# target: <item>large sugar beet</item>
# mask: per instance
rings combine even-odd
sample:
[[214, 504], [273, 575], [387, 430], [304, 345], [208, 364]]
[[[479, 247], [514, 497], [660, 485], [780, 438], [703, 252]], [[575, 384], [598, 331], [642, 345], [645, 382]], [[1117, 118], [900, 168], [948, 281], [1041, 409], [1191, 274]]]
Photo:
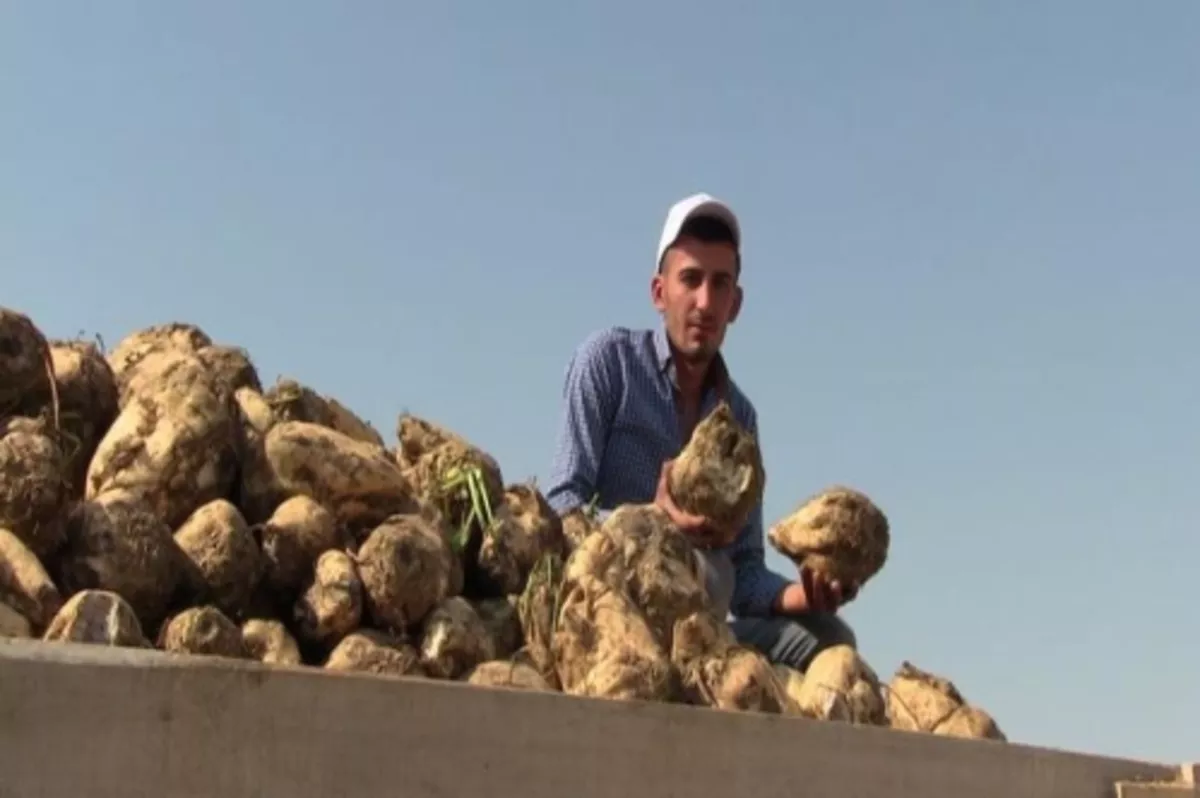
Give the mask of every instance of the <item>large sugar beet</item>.
[[1006, 741], [1006, 737], [991, 716], [983, 710], [969, 704], [954, 684], [946, 678], [921, 669], [906, 661], [898, 667], [888, 687], [886, 707], [888, 719], [892, 728], [951, 736]]
[[24, 401], [28, 395], [48, 389], [51, 376], [51, 362], [46, 338], [29, 316], [16, 310], [0, 307], [0, 418], [13, 413]]
[[353, 558], [344, 551], [331, 549], [318, 556], [311, 583], [297, 601], [294, 610], [297, 633], [306, 644], [331, 647], [359, 626], [362, 618], [364, 601], [363, 585]]
[[265, 453], [276, 481], [288, 495], [308, 495], [330, 510], [342, 525], [358, 535], [381, 523], [391, 515], [414, 511], [417, 507], [410, 485], [397, 463], [382, 448], [355, 439], [322, 425], [297, 421], [277, 422], [265, 436]]
[[58, 558], [58, 584], [68, 594], [87, 589], [111, 591], [120, 595], [134, 610], [144, 629], [155, 629], [165, 616], [186, 579], [188, 560], [174, 539], [171, 530], [149, 504], [136, 495], [125, 491], [111, 491], [76, 505], [68, 519], [66, 545]]
[[618, 508], [607, 517], [596, 534], [589, 535], [574, 551], [566, 563], [564, 579], [571, 586], [585, 575], [590, 575], [627, 594], [644, 617], [664, 651], [671, 651], [673, 631], [678, 620], [710, 607], [705, 585], [694, 547], [674, 526], [664, 511], [652, 504], [627, 504]]
[[265, 393], [265, 397], [279, 421], [302, 421], [321, 425], [337, 431], [358, 441], [383, 448], [385, 444], [378, 431], [332, 397], [322, 396], [310, 388], [292, 379], [282, 378]]
[[558, 680], [563, 691], [569, 694], [612, 699], [670, 701], [676, 697], [678, 688], [675, 672], [669, 658], [636, 606], [623, 592], [588, 574], [582, 574], [564, 591], [552, 639], [552, 648]]
[[177, 528], [201, 505], [230, 495], [237, 473], [236, 409], [231, 397], [225, 398], [199, 381], [188, 386], [135, 396], [122, 410], [102, 440], [88, 469], [86, 497], [90, 499], [112, 490], [126, 490], [141, 496], [172, 529]]
[[803, 712], [808, 716], [828, 720], [842, 720], [856, 724], [875, 725], [887, 725], [886, 706], [877, 674], [850, 645], [838, 645], [823, 649], [811, 662], [803, 678], [803, 683], [796, 698]]
[[226, 499], [216, 499], [198, 508], [175, 533], [175, 541], [191, 562], [192, 581], [199, 587], [197, 601], [204, 603], [212, 602], [231, 618], [242, 618], [249, 609], [264, 568], [259, 548], [249, 527], [235, 506]]
[[688, 442], [672, 465], [668, 488], [673, 499], [680, 508], [690, 513], [705, 517], [723, 528], [738, 530], [744, 526], [755, 506], [761, 502], [765, 485], [765, 472], [756, 436], [737, 421], [729, 404], [723, 400], [695, 428]]
[[266, 579], [272, 590], [286, 597], [298, 594], [313, 576], [315, 564], [323, 552], [340, 547], [343, 542], [333, 514], [311, 497], [300, 495], [291, 498], [280, 504], [258, 531], [266, 572]]
[[169, 619], [162, 627], [157, 644], [162, 650], [172, 653], [235, 658], [248, 658], [248, 653], [243, 642], [240, 628], [215, 606], [205, 605], [186, 609]]
[[346, 672], [358, 672], [392, 676], [425, 676], [417, 650], [414, 646], [396, 637], [371, 629], [360, 629], [343, 638], [330, 654], [324, 665], [326, 670]]
[[[82, 496], [87, 468], [101, 439], [116, 417], [118, 411], [116, 383], [110, 367], [96, 344], [88, 341], [67, 340], [50, 342], [50, 355], [53, 366], [62, 436], [60, 444], [63, 456], [63, 474], [72, 497]], [[56, 398], [47, 381], [43, 387], [28, 394], [23, 404], [27, 414], [45, 418], [52, 417], [52, 404]]]
[[357, 565], [366, 594], [368, 613], [376, 625], [383, 629], [401, 632], [421, 624], [434, 607], [456, 592], [455, 577], [456, 559], [448, 544], [443, 529], [426, 517], [418, 514], [402, 514], [391, 517], [372, 531], [357, 552]]
[[144, 635], [142, 626], [132, 606], [120, 595], [112, 590], [81, 590], [70, 597], [51, 621], [43, 635], [42, 640], [140, 648], [150, 648], [151, 644]]
[[35, 631], [41, 633], [64, 603], [61, 594], [39, 559], [17, 536], [7, 529], [0, 527], [0, 600], [27, 619]]
[[56, 438], [43, 420], [15, 417], [0, 421], [0, 527], [7, 528], [39, 557], [45, 557], [58, 549], [63, 541], [65, 515], [68, 505], [69, 487], [64, 477], [64, 459]]
[[864, 584], [881, 570], [887, 559], [890, 538], [888, 518], [864, 493], [847, 487], [835, 486], [822, 491], [804, 502], [797, 510], [772, 526], [768, 533], [768, 539], [774, 548], [800, 566], [844, 584]]
[[128, 384], [137, 379], [137, 372], [148, 365], [152, 368], [160, 367], [144, 363], [151, 354], [165, 352], [181, 352], [193, 355], [202, 348], [213, 344], [210, 337], [196, 325], [177, 322], [170, 322], [149, 326], [133, 332], [121, 340], [108, 355], [107, 359], [116, 380], [119, 394], [125, 397]]
[[679, 672], [684, 699], [689, 703], [725, 710], [754, 711], [776, 714], [790, 712], [790, 702], [786, 689], [768, 660], [759, 652], [738, 644], [728, 626], [710, 612], [700, 611], [681, 619], [675, 623], [671, 660]]

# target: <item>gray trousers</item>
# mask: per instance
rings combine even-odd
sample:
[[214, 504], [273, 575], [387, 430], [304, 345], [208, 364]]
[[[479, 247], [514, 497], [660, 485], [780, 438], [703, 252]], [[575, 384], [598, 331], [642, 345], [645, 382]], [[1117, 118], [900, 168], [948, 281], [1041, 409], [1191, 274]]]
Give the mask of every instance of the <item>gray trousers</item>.
[[[787, 665], [801, 672], [806, 671], [813, 658], [821, 651], [833, 645], [844, 644], [856, 647], [856, 638], [851, 628], [835, 613], [806, 613], [800, 615], [735, 618], [729, 620], [730, 627], [739, 642], [761, 652], [771, 663]], [[719, 614], [728, 617], [735, 581], [735, 569], [727, 553], [717, 551], [697, 549], [697, 558], [709, 593]]]

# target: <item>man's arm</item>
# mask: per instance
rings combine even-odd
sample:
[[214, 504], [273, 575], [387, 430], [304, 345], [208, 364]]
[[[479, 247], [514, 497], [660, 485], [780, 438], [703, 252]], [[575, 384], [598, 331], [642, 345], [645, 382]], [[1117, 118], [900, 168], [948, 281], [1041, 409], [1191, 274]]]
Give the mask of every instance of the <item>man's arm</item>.
[[574, 352], [566, 370], [561, 418], [546, 498], [551, 507], [560, 514], [587, 504], [594, 495], [607, 439], [619, 398], [619, 369], [610, 332], [601, 332], [590, 335]]
[[766, 565], [763, 544], [763, 512], [761, 502], [753, 511], [747, 524], [736, 540], [730, 554], [735, 570], [735, 584], [730, 607], [733, 614], [738, 617], [765, 616], [779, 613], [778, 601], [793, 581], [769, 569]]

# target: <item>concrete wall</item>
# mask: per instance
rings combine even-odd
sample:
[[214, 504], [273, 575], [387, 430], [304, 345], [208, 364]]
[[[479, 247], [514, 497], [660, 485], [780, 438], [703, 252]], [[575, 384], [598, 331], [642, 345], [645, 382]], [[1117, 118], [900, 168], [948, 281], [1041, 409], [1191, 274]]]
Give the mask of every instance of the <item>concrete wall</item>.
[[626, 703], [474, 687], [453, 683], [351, 675], [88, 646], [0, 641], [0, 797], [168, 798], [262, 796], [371, 798], [378, 796], [577, 798], [674, 796], [742, 798], [887, 796], [891, 798], [1114, 798], [1116, 780], [1173, 779], [1179, 767], [1062, 753], [1010, 744], [961, 740], [773, 716], [727, 713], [692, 707]]

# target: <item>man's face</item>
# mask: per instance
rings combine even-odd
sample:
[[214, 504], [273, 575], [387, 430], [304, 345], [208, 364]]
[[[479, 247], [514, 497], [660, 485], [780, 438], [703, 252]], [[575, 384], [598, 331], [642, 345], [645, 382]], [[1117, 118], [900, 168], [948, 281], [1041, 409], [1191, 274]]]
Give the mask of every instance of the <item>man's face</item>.
[[737, 255], [733, 245], [723, 242], [706, 243], [693, 238], [682, 237], [665, 255], [662, 268], [652, 281], [652, 297], [655, 307], [663, 314], [667, 333], [682, 358], [695, 362], [707, 361], [717, 353], [723, 341], [728, 324], [736, 320], [742, 302], [742, 290], [737, 281]]

